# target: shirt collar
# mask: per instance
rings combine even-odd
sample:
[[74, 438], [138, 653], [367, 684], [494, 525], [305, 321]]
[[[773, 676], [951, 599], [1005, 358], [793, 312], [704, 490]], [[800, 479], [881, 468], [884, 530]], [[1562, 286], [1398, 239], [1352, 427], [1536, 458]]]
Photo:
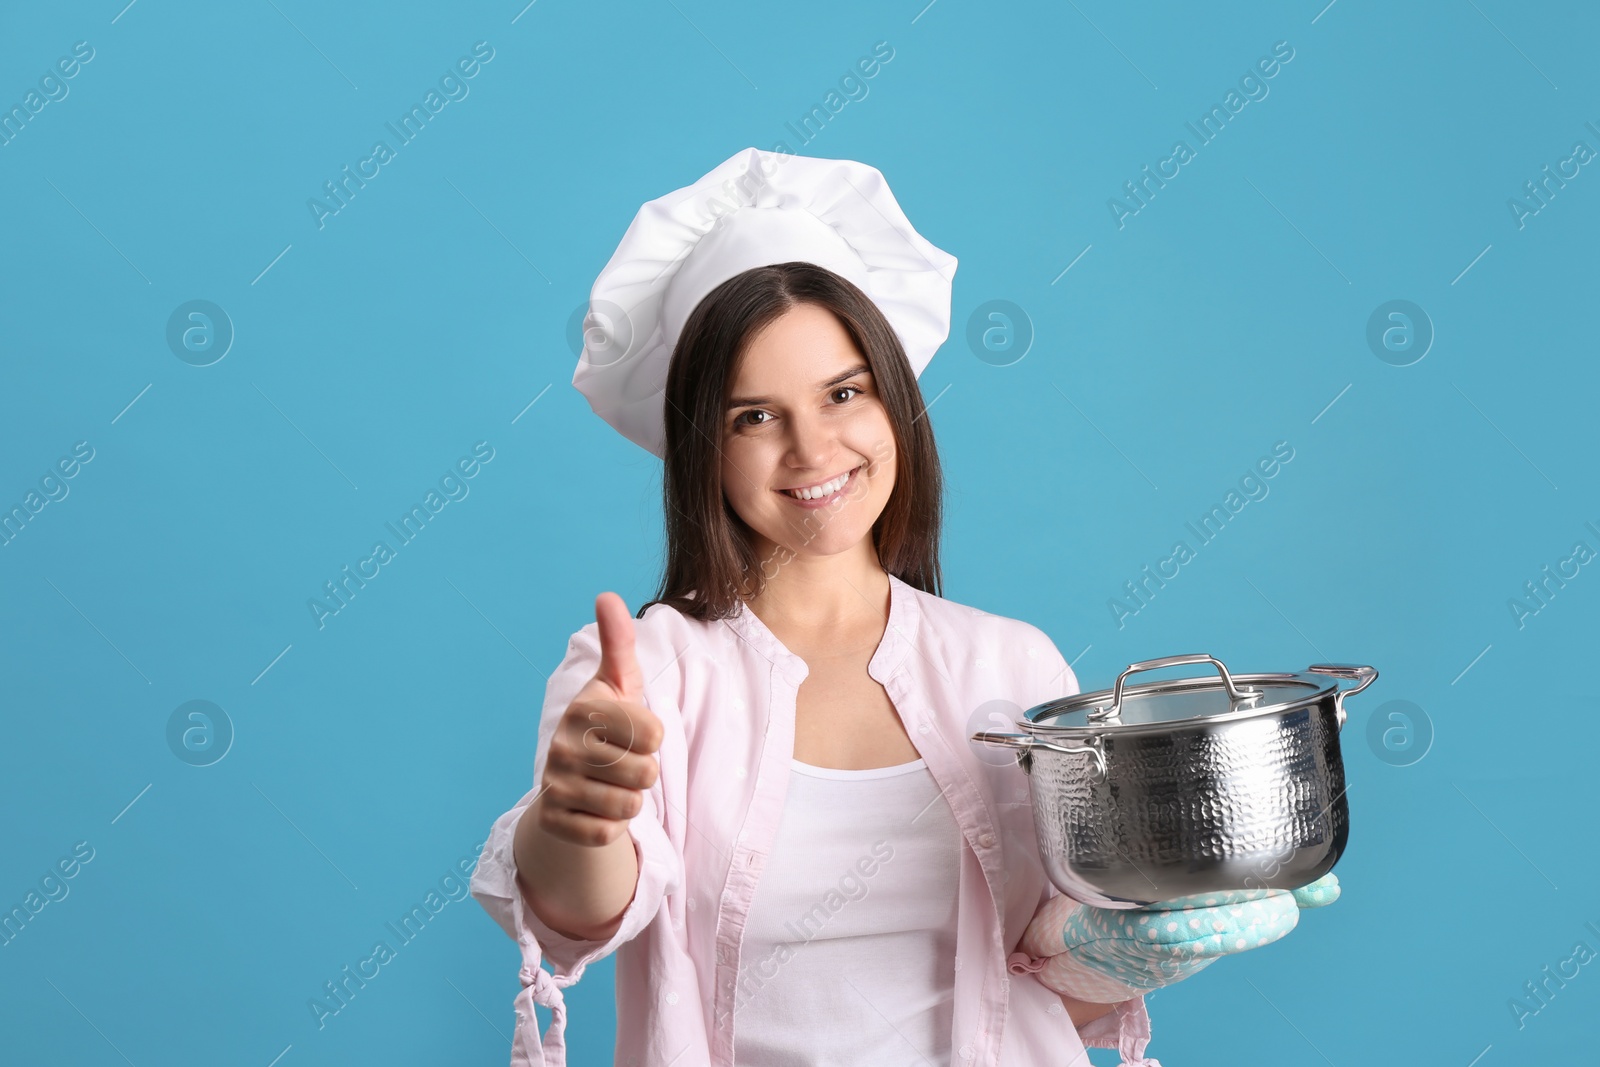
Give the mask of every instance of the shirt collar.
[[[868, 666], [868, 674], [883, 685], [897, 671], [916, 637], [921, 616], [918, 591], [891, 573], [889, 617], [880, 643]], [[724, 621], [739, 637], [782, 671], [791, 683], [798, 686], [810, 672], [805, 662], [785, 646], [747, 605], [741, 602], [736, 613]]]

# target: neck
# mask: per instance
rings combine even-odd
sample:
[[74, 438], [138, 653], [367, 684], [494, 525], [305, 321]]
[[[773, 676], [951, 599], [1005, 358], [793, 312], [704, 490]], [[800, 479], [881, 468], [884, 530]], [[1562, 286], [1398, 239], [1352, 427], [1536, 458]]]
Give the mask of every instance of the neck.
[[[881, 565], [869, 536], [849, 551], [828, 556], [798, 555], [783, 565], [767, 581], [759, 594], [745, 602], [752, 612], [772, 630], [822, 634], [859, 625], [874, 625], [881, 629], [888, 616], [890, 601], [889, 575]], [[770, 558], [770, 548], [761, 558]]]

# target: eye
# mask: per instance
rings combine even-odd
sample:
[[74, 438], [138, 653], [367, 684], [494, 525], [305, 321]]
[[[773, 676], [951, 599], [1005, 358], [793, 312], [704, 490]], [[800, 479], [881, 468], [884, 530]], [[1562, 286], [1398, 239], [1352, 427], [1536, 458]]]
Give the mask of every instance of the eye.
[[[769, 414], [762, 409], [752, 408], [741, 413], [732, 420], [732, 425], [735, 429], [752, 428], [767, 424], [771, 418]], [[851, 385], [842, 385], [830, 391], [830, 397], [837, 398], [841, 393], [846, 394], [843, 400], [838, 401], [838, 404], [846, 403], [857, 395], [862, 395], [866, 391], [860, 387]], [[756, 415], [767, 416], [757, 423], [752, 417]]]

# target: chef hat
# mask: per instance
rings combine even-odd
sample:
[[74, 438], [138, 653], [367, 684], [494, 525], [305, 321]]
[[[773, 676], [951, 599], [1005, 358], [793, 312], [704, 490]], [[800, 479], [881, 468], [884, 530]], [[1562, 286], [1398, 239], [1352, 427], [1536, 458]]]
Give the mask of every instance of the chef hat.
[[726, 280], [755, 267], [798, 260], [814, 263], [845, 277], [871, 298], [892, 326], [918, 376], [948, 335], [955, 259], [916, 233], [894, 198], [880, 170], [862, 163], [767, 152], [751, 147], [737, 153], [692, 184], [643, 204], [594, 284], [584, 326], [584, 347], [572, 380], [596, 412], [622, 434], [659, 457], [664, 457], [663, 394], [671, 355], [686, 321], [704, 296]]

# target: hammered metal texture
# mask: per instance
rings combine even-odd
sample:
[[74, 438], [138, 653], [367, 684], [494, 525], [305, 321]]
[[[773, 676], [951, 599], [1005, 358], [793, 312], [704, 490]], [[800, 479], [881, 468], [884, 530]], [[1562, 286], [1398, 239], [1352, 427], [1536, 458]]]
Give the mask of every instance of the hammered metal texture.
[[1104, 733], [1106, 776], [1099, 777], [1089, 756], [1034, 748], [1026, 755], [1037, 835], [1046, 871], [1058, 888], [1078, 900], [1104, 907], [1133, 907], [1196, 893], [1255, 888], [1297, 889], [1333, 868], [1348, 837], [1348, 806], [1332, 696], [1317, 705], [1290, 712], [1229, 722], [1204, 723], [1141, 736]]

